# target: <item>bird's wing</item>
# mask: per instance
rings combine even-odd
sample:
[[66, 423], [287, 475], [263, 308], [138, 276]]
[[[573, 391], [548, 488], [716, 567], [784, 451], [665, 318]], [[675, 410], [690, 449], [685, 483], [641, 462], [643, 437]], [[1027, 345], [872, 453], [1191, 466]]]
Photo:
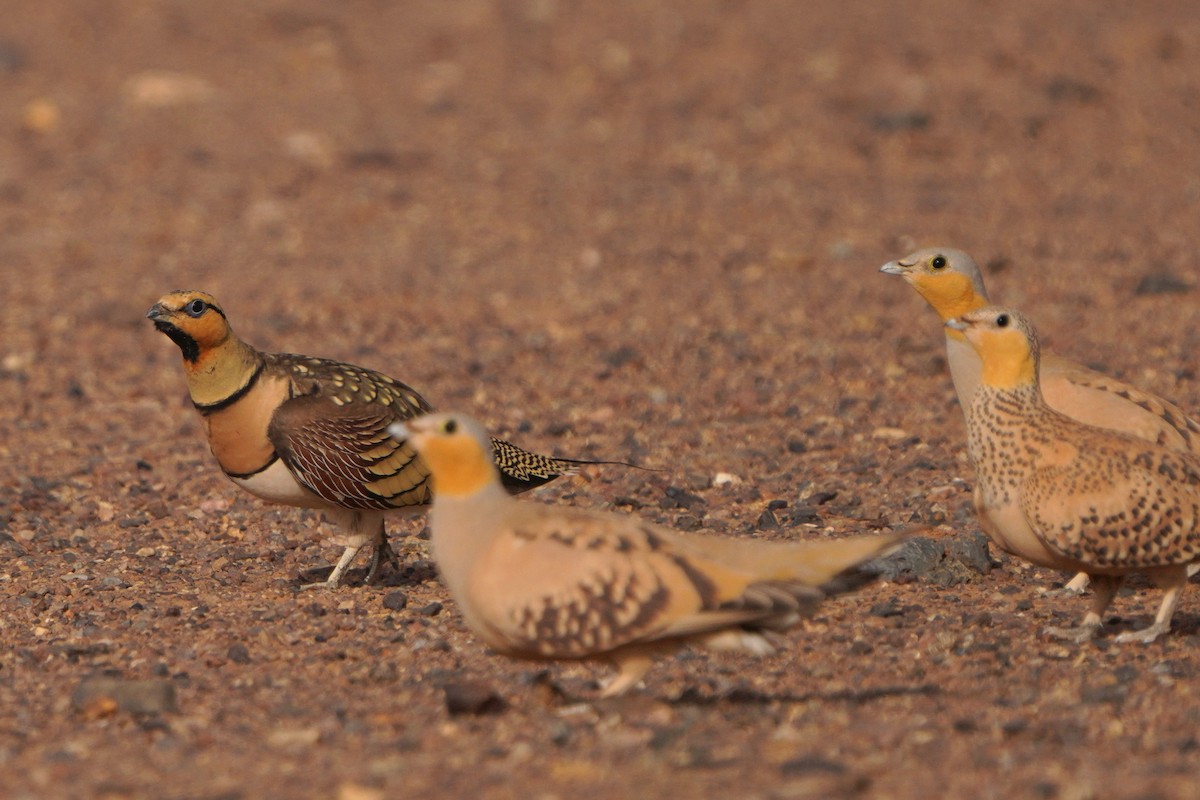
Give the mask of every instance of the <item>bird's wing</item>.
[[1099, 567], [1130, 568], [1186, 564], [1200, 557], [1200, 459], [1188, 454], [1143, 444], [1117, 435], [1105, 435], [1080, 449], [1072, 462], [1036, 469], [1020, 490], [1020, 505], [1032, 528], [1051, 549], [1071, 559]]
[[431, 501], [429, 471], [409, 445], [395, 441], [387, 432], [387, 426], [398, 419], [396, 407], [369, 402], [340, 403], [332, 396], [306, 395], [285, 401], [274, 414], [268, 428], [268, 437], [282, 460], [301, 484], [327, 501], [343, 507], [385, 509], [425, 504]]
[[1043, 359], [1043, 391], [1049, 403], [1070, 416], [1092, 425], [1126, 432], [1173, 449], [1200, 452], [1200, 424], [1167, 400], [1066, 359], [1048, 354]]
[[[700, 634], [739, 624], [772, 625], [773, 621], [809, 613], [826, 593], [816, 585], [781, 577], [778, 559], [749, 559], [772, 563], [761, 571], [712, 558], [704, 549], [709, 537], [685, 537], [643, 521], [606, 514], [523, 504], [505, 522], [472, 577], [473, 604], [483, 609], [492, 627], [492, 644], [506, 650], [550, 656], [576, 656], [608, 650], [632, 643]], [[742, 541], [742, 548], [768, 548], [762, 542]], [[717, 549], [728, 554], [728, 542]]]

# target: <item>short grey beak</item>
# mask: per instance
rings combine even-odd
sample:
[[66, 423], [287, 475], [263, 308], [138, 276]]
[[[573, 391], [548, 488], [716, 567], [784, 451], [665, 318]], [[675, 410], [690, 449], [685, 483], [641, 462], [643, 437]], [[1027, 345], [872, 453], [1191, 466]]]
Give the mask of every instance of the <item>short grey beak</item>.
[[160, 303], [157, 303], [152, 306], [146, 314], [146, 317], [157, 322], [167, 319], [170, 315], [170, 311]]
[[898, 261], [891, 261], [880, 267], [879, 271], [886, 274], [903, 275], [908, 271], [908, 267], [902, 264]]
[[947, 327], [959, 331], [965, 331], [969, 326], [959, 318], [952, 318], [943, 323]]
[[407, 441], [411, 434], [409, 429], [403, 422], [396, 422], [388, 426], [387, 431], [389, 435], [398, 441], [402, 442]]

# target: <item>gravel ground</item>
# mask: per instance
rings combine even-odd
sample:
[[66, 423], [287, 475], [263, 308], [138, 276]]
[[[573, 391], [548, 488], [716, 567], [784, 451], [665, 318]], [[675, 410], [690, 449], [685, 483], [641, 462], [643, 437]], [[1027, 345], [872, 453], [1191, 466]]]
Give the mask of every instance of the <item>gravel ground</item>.
[[[1084, 647], [1045, 642], [1038, 631], [1079, 617], [1087, 600], [1045, 595], [1065, 577], [982, 551], [970, 501], [974, 478], [934, 316], [906, 285], [876, 268], [919, 245], [952, 244], [976, 255], [995, 295], [1032, 315], [1049, 347], [1200, 411], [1195, 221], [1200, 210], [1200, 13], [1184, 2], [895, 2], [467, 0], [460, 2], [8, 2], [0, 26], [0, 261], [5, 276], [0, 359], [0, 558], [0, 779], [11, 798], [505, 797], [874, 797], [1192, 798], [1199, 775], [1200, 599], [1185, 594], [1172, 634], [1149, 646], [1116, 646], [1110, 633], [1148, 624], [1160, 596], [1137, 579], [1116, 600], [1108, 635]], [[363, 586], [361, 568], [340, 592], [300, 591], [302, 580], [337, 557], [311, 512], [265, 505], [231, 486], [216, 468], [186, 397], [177, 350], [143, 318], [151, 302], [175, 287], [217, 294], [240, 334], [260, 347], [350, 360], [408, 381], [441, 408], [466, 410], [528, 448], [566, 456], [634, 460], [659, 472], [597, 466], [528, 500], [609, 509], [724, 535], [789, 540], [931, 523], [929, 565], [827, 605], [770, 659], [691, 653], [664, 662], [628, 697], [598, 702], [596, 666], [518, 662], [489, 653], [469, 634], [436, 576], [420, 520], [390, 524], [405, 566], [379, 586]]]

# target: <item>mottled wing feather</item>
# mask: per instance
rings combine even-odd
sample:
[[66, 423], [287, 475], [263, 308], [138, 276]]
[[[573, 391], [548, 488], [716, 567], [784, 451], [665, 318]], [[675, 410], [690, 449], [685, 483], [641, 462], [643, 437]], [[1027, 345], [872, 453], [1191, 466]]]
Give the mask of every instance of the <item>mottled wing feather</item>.
[[1154, 449], [1135, 451], [1124, 438], [1118, 447], [1096, 446], [1080, 452], [1074, 463], [1036, 470], [1022, 487], [1019, 503], [1033, 528], [1050, 548], [1069, 558], [1100, 567], [1146, 567], [1188, 563], [1200, 556], [1200, 460], [1187, 453]]
[[384, 374], [335, 361], [292, 354], [272, 354], [265, 357], [280, 368], [288, 371], [298, 395], [317, 395], [328, 398], [334, 405], [341, 406], [356, 403], [377, 405], [393, 412], [393, 421], [400, 421], [431, 412], [432, 408], [419, 393], [407, 385]]
[[[1200, 453], [1200, 422], [1191, 418], [1181, 409], [1170, 402], [1105, 375], [1059, 358], [1058, 368], [1062, 375], [1071, 382], [1079, 386], [1113, 395], [1138, 407], [1164, 428], [1159, 430], [1159, 435], [1144, 437], [1163, 445]], [[1173, 431], [1177, 439], [1169, 434]]]
[[[289, 373], [297, 395], [313, 395], [327, 398], [332, 405], [341, 407], [356, 404], [376, 405], [391, 411], [393, 415], [390, 421], [401, 421], [432, 412], [433, 408], [420, 394], [407, 385], [384, 374], [335, 361], [292, 354], [270, 354], [267, 359]], [[493, 439], [495, 459], [504, 485], [513, 494], [535, 488], [564, 475], [576, 472], [579, 465], [588, 462], [554, 458], [529, 452], [503, 440]]]
[[268, 436], [280, 457], [300, 482], [323, 499], [342, 507], [384, 509], [427, 504], [431, 497], [428, 469], [408, 444], [397, 442], [387, 434], [387, 426], [396, 420], [395, 408], [369, 403], [338, 404], [326, 396], [310, 395], [286, 401], [274, 414], [268, 430]]
[[542, 506], [523, 506], [483, 560], [487, 570], [473, 581], [481, 605], [491, 609], [492, 645], [510, 651], [551, 657], [578, 656], [631, 644], [708, 632], [739, 624], [772, 626], [773, 621], [809, 612], [824, 594], [818, 589], [783, 581], [757, 582], [753, 576], [710, 561], [690, 543], [682, 541], [671, 531], [646, 523], [575, 510], [547, 512]]

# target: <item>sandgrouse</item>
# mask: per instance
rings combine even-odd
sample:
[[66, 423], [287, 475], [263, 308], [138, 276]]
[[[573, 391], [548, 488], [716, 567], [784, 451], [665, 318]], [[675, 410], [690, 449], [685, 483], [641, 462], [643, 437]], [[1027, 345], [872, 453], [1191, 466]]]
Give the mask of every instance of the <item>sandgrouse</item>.
[[[345, 363], [299, 355], [262, 353], [236, 336], [219, 304], [212, 295], [195, 291], [175, 291], [160, 298], [146, 316], [181, 349], [191, 401], [204, 419], [209, 445], [222, 470], [236, 485], [269, 502], [320, 509], [330, 521], [346, 529], [344, 552], [326, 581], [310, 585], [336, 588], [359, 551], [368, 544], [374, 546], [366, 582], [374, 581], [383, 558], [395, 561], [384, 531], [384, 513], [395, 510], [417, 513], [427, 507], [431, 497], [427, 468], [409, 446], [391, 439], [386, 430], [389, 424], [431, 411], [430, 405], [413, 389], [385, 375]], [[586, 463], [537, 455], [496, 439], [493, 450], [507, 491], [521, 491], [541, 485]]]
[[389, 426], [394, 436], [409, 441], [431, 469], [435, 491], [431, 520], [431, 547], [441, 575], [472, 631], [494, 650], [511, 656], [540, 659], [605, 659], [620, 670], [602, 694], [618, 695], [637, 683], [658, 657], [693, 642], [715, 648], [765, 654], [773, 651], [773, 639], [814, 610], [823, 598], [858, 588], [875, 576], [861, 565], [898, 543], [901, 534], [782, 544], [688, 535], [623, 515], [522, 502], [504, 492], [490, 455], [492, 442], [476, 421], [458, 415], [436, 414]]
[[1169, 630], [1172, 614], [1187, 580], [1188, 565], [1200, 562], [1200, 456], [1122, 433], [1085, 424], [1055, 410], [1046, 403], [1039, 385], [1037, 337], [1028, 319], [1013, 311], [987, 306], [946, 322], [980, 354], [982, 365], [980, 384], [974, 393], [968, 418], [969, 450], [977, 472], [975, 503], [984, 531], [1004, 550], [1045, 567], [1085, 572], [1093, 580], [1093, 604], [1079, 627], [1046, 631], [1053, 636], [1081, 642], [1093, 636], [1102, 623], [1102, 616], [1127, 573], [1147, 573], [1166, 592], [1153, 625], [1117, 636], [1118, 641], [1150, 641]]
[[[1109, 377], [1070, 360], [1043, 352], [1039, 377], [1045, 401], [1053, 408], [1082, 422], [1127, 433], [1176, 449], [1200, 453], [1200, 424], [1170, 402]], [[978, 266], [967, 253], [952, 248], [933, 248], [920, 250], [880, 267], [881, 272], [902, 276], [937, 312], [943, 323], [964, 313], [987, 306], [990, 302]], [[981, 366], [979, 357], [959, 331], [945, 326], [947, 357], [952, 378], [961, 407], [967, 416], [980, 379]], [[1087, 588], [1088, 578], [1081, 572], [1063, 588], [1068, 592], [1080, 592]]]

